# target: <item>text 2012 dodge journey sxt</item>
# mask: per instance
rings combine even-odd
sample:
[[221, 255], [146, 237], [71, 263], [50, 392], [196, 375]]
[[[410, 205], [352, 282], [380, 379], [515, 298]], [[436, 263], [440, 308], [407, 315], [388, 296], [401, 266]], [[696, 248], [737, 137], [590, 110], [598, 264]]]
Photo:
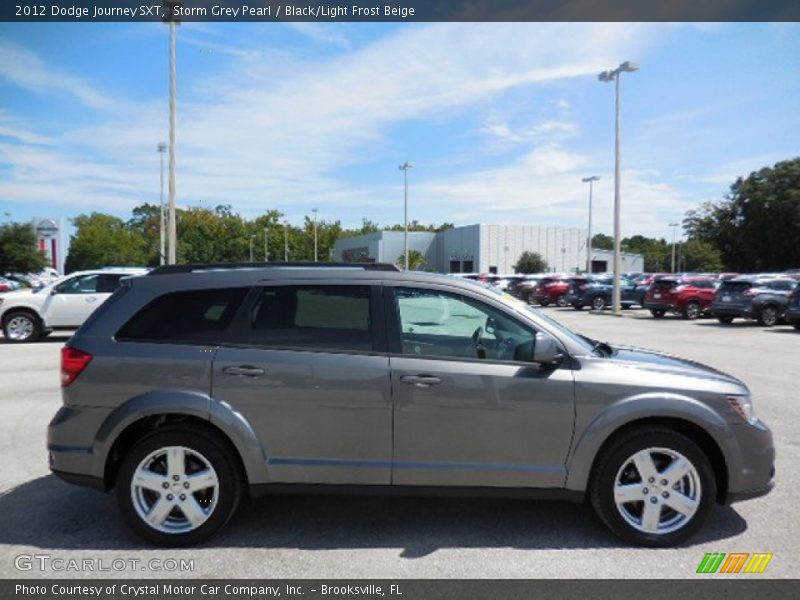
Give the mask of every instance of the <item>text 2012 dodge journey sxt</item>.
[[224, 526], [246, 493], [303, 490], [390, 490], [415, 493], [437, 490], [468, 494], [476, 490], [590, 501], [609, 529], [629, 543], [664, 547], [684, 541], [700, 527], [713, 505], [765, 495], [773, 486], [774, 454], [771, 431], [754, 415], [749, 390], [741, 381], [707, 366], [650, 351], [608, 345], [575, 334], [525, 304], [475, 283], [445, 276], [399, 272], [386, 266], [168, 266], [126, 281], [68, 342], [62, 353], [63, 404], [49, 426], [48, 446], [52, 471], [66, 480], [116, 492], [123, 519], [140, 536], [158, 544], [183, 545], [198, 542]]

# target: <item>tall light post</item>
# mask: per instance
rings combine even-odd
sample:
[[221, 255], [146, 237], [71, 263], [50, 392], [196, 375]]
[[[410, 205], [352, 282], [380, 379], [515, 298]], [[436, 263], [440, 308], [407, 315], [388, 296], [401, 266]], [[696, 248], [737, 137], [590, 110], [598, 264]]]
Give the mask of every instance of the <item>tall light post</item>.
[[587, 250], [586, 261], [586, 272], [591, 274], [592, 226], [592, 211], [593, 189], [593, 183], [599, 180], [600, 176], [590, 176], [582, 178], [582, 182], [589, 183], [589, 194], [588, 217], [587, 239], [586, 246]]
[[159, 238], [159, 264], [164, 266], [166, 259], [166, 250], [165, 246], [166, 242], [166, 215], [164, 201], [164, 154], [167, 150], [167, 144], [161, 141], [157, 146], [160, 158], [160, 215]]
[[268, 246], [268, 234], [269, 230], [266, 226], [264, 229], [264, 261], [267, 262], [269, 261]]
[[675, 273], [675, 255], [676, 233], [676, 228], [680, 225], [677, 223], [670, 223], [669, 225], [672, 229], [672, 242], [671, 265], [671, 273]]
[[600, 73], [598, 79], [603, 82], [615, 81], [615, 165], [614, 186], [615, 190], [614, 197], [614, 262], [612, 304], [612, 311], [615, 316], [620, 316], [620, 286], [621, 254], [620, 250], [621, 234], [620, 214], [621, 210], [620, 177], [620, 78], [622, 73], [636, 71], [639, 67], [637, 63], [625, 61], [618, 68]]
[[314, 246], [314, 262], [317, 262], [318, 259], [317, 254], [318, 243], [317, 238], [317, 215], [318, 209], [313, 207], [312, 211], [313, 215], [313, 224]]
[[288, 221], [284, 221], [284, 234], [285, 239], [284, 250], [284, 262], [288, 262], [289, 247], [288, 242], [288, 231], [289, 225]]
[[413, 164], [407, 161], [402, 164], [398, 168], [404, 172], [404, 269], [409, 271], [409, 254], [408, 231], [408, 182], [407, 173], [409, 169], [413, 168]]
[[254, 241], [256, 237], [256, 234], [251, 234], [250, 238], [249, 253], [249, 262], [254, 262]]
[[164, 14], [163, 19], [169, 23], [169, 143], [168, 147], [169, 153], [169, 214], [168, 233], [169, 237], [168, 256], [168, 264], [176, 264], [176, 197], [175, 183], [176, 107], [176, 25], [178, 20], [175, 14], [175, 8], [181, 4], [180, 0], [163, 0]]

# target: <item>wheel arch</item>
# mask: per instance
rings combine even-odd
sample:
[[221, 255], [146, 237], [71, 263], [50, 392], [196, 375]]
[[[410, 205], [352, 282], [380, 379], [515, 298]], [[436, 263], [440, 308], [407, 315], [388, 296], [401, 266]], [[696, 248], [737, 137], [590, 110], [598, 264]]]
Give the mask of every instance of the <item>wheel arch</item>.
[[252, 429], [240, 414], [234, 412], [230, 406], [196, 392], [175, 392], [167, 393], [151, 392], [130, 400], [111, 413], [99, 429], [94, 449], [95, 457], [95, 471], [103, 480], [105, 489], [113, 489], [120, 465], [127, 452], [143, 437], [166, 427], [181, 425], [212, 435], [225, 445], [235, 459], [245, 484], [259, 479], [259, 469], [264, 470], [265, 459], [263, 451]]
[[636, 429], [660, 427], [668, 428], [685, 435], [694, 441], [708, 457], [714, 471], [717, 487], [717, 501], [722, 503], [726, 501], [730, 478], [730, 462], [725, 455], [735, 457], [739, 451], [725, 422], [709, 408], [695, 401], [677, 401], [682, 403], [670, 410], [639, 412], [623, 414], [601, 414], [591, 422], [577, 440], [567, 465], [566, 489], [586, 492], [596, 468], [598, 459], [607, 448], [617, 440]]

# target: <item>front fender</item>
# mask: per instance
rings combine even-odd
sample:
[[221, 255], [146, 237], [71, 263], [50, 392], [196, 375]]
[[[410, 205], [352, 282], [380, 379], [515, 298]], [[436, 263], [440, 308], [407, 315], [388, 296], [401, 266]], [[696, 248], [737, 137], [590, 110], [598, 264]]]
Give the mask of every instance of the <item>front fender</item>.
[[574, 445], [567, 463], [566, 489], [583, 491], [587, 489], [594, 461], [603, 444], [619, 429], [638, 420], [658, 418], [669, 418], [686, 421], [701, 427], [713, 438], [725, 457], [730, 476], [730, 465], [741, 461], [739, 448], [733, 433], [724, 419], [709, 406], [688, 396], [671, 393], [645, 393], [626, 398], [606, 407], [593, 417], [581, 431], [576, 431]]

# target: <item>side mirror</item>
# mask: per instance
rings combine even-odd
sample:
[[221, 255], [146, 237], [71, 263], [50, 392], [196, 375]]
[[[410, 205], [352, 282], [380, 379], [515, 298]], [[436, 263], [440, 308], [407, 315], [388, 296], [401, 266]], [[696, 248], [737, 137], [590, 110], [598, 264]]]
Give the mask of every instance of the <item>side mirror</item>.
[[540, 332], [535, 335], [535, 341], [532, 362], [538, 363], [545, 366], [554, 366], [558, 364], [563, 357], [559, 350], [558, 344], [554, 338], [547, 334]]

